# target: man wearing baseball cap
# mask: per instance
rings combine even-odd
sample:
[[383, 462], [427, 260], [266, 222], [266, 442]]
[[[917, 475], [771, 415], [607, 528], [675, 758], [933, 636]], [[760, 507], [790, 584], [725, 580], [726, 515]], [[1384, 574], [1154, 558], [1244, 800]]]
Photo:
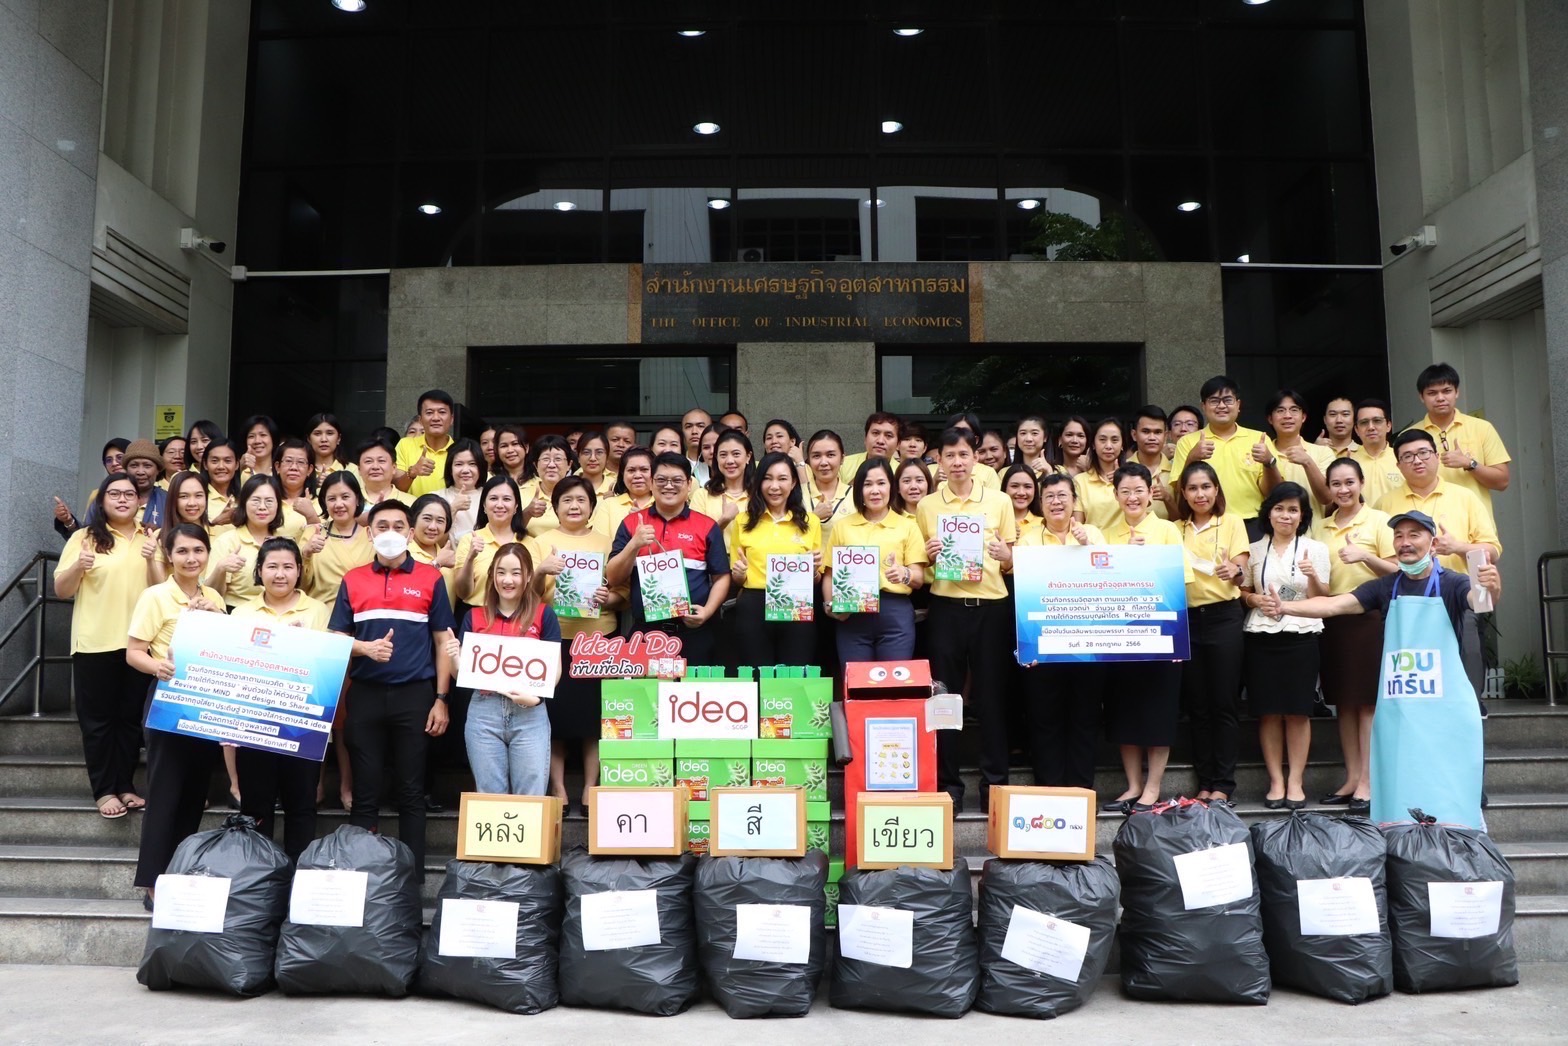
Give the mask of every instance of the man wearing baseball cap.
[[1438, 524], [1422, 511], [1408, 511], [1390, 518], [1399, 572], [1365, 582], [1349, 593], [1281, 602], [1277, 590], [1264, 594], [1260, 610], [1275, 618], [1285, 615], [1322, 618], [1381, 609], [1384, 615], [1384, 638], [1371, 753], [1372, 794], [1370, 816], [1376, 822], [1408, 821], [1410, 808], [1418, 807], [1441, 822], [1484, 828], [1481, 811], [1483, 753], [1480, 714], [1475, 692], [1461, 660], [1460, 641], [1466, 611], [1489, 611], [1501, 596], [1500, 574], [1490, 555], [1477, 572], [1478, 590], [1466, 574], [1441, 567], [1433, 553]]

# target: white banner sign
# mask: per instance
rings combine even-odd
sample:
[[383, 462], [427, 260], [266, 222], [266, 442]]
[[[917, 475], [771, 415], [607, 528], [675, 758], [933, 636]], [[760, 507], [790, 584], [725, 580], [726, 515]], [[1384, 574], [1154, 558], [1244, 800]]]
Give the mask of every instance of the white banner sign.
[[545, 698], [552, 697], [561, 672], [561, 644], [528, 638], [469, 632], [464, 638], [459, 656], [457, 686], [505, 694], [518, 693]]
[[658, 689], [658, 738], [663, 739], [755, 739], [758, 735], [758, 686], [753, 682], [705, 680], [660, 683]]

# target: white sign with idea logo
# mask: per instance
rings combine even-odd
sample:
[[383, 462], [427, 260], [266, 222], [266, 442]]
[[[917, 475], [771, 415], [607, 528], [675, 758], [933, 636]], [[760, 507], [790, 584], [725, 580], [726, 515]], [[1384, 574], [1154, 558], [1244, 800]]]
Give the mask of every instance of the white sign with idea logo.
[[756, 739], [758, 730], [758, 688], [755, 682], [712, 680], [690, 680], [660, 683], [658, 690], [658, 738], [663, 739]]
[[1424, 699], [1439, 699], [1443, 697], [1442, 652], [1435, 649], [1404, 649], [1385, 654], [1383, 681], [1385, 697], [1393, 699], [1417, 698]]
[[458, 660], [457, 686], [504, 694], [518, 693], [545, 698], [552, 697], [561, 673], [561, 643], [521, 637], [472, 632], [465, 634]]
[[1041, 853], [1075, 853], [1091, 849], [1088, 836], [1092, 823], [1087, 799], [1071, 796], [1034, 795], [1024, 793], [1012, 795], [1009, 800], [1007, 834], [1008, 850]]

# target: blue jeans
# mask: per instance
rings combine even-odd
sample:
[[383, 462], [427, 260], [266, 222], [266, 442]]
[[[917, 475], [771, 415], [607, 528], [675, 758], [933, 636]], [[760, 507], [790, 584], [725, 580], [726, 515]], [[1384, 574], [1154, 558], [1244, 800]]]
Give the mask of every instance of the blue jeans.
[[548, 712], [543, 703], [532, 707], [523, 707], [496, 693], [477, 691], [470, 704], [464, 733], [469, 763], [479, 792], [494, 794], [545, 795], [548, 786], [551, 734]]
[[908, 660], [914, 656], [915, 646], [914, 610], [908, 595], [882, 592], [880, 613], [874, 614], [850, 614], [846, 620], [837, 623], [837, 647], [840, 667], [849, 662]]

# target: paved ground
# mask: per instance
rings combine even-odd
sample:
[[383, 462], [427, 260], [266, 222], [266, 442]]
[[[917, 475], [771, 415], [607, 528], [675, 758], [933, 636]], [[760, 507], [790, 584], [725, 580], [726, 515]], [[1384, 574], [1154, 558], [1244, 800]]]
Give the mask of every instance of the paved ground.
[[823, 999], [805, 1020], [752, 1021], [741, 1027], [709, 1002], [673, 1019], [565, 1008], [522, 1018], [457, 1001], [416, 998], [394, 1001], [353, 997], [310, 999], [271, 994], [251, 1001], [195, 993], [149, 992], [135, 982], [133, 971], [123, 968], [0, 965], [0, 1039], [7, 1043], [116, 1043], [287, 1044], [448, 1042], [516, 1043], [520, 1034], [542, 1042], [600, 1043], [634, 1038], [638, 1046], [743, 1037], [749, 1046], [796, 1045], [807, 1035], [831, 1042], [953, 1043], [955, 1035], [988, 1043], [1034, 1042], [1053, 1032], [1080, 1033], [1108, 1043], [1334, 1042], [1564, 1041], [1568, 1036], [1568, 964], [1524, 965], [1519, 987], [1424, 996], [1398, 995], [1353, 1007], [1279, 989], [1266, 1008], [1132, 1002], [1123, 998], [1114, 981], [1108, 978], [1087, 1006], [1047, 1027], [1031, 1021], [971, 1012], [957, 1029], [945, 1020], [834, 1010]]

